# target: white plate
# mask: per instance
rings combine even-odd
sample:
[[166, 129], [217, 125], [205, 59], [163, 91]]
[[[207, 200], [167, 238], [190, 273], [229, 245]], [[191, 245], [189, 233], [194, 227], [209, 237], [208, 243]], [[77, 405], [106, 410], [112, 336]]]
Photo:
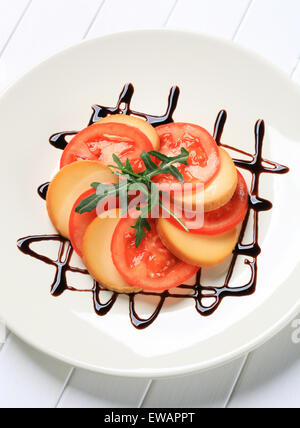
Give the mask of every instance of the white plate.
[[[0, 101], [1, 157], [1, 225], [2, 278], [0, 290], [0, 313], [10, 329], [38, 349], [74, 365], [109, 374], [152, 377], [182, 374], [222, 364], [261, 344], [285, 326], [300, 307], [299, 225], [300, 153], [300, 89], [275, 68], [260, 58], [233, 44], [196, 34], [176, 31], [151, 30], [116, 34], [82, 43], [57, 55], [43, 63], [22, 78], [3, 95]], [[173, 119], [198, 123], [212, 131], [218, 110], [225, 108], [229, 114], [222, 141], [253, 153], [254, 149], [254, 123], [260, 117], [267, 123], [263, 157], [289, 166], [291, 171], [285, 175], [264, 174], [261, 179], [261, 196], [271, 199], [274, 205], [273, 210], [260, 214], [260, 241], [262, 252], [258, 259], [258, 276], [257, 291], [251, 296], [224, 299], [218, 310], [211, 317], [202, 317], [195, 311], [193, 299], [176, 300], [165, 305], [158, 319], [146, 330], [137, 330], [131, 325], [128, 314], [128, 297], [122, 295], [106, 317], [98, 317], [94, 312], [90, 293], [65, 293], [59, 298], [51, 297], [49, 289], [55, 269], [21, 253], [16, 246], [17, 239], [27, 235], [53, 233], [53, 229], [48, 219], [44, 201], [38, 197], [36, 190], [38, 185], [48, 180], [57, 169], [60, 153], [48, 144], [48, 137], [56, 131], [79, 129], [87, 125], [93, 104], [114, 105], [125, 82], [132, 82], [136, 88], [131, 106], [136, 110], [156, 114], [164, 113], [170, 86], [178, 84], [182, 93]], [[248, 268], [239, 262], [234, 278], [234, 284], [245, 282], [249, 274]], [[47, 245], [38, 249], [53, 258], [58, 253], [55, 245]], [[140, 312], [153, 310], [152, 303], [143, 303]], [[74, 281], [82, 282], [78, 274]]]

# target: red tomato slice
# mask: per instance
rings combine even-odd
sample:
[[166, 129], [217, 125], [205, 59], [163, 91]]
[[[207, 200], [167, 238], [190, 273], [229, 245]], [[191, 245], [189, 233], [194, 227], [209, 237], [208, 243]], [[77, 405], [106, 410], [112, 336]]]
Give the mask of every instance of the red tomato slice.
[[[248, 191], [246, 183], [241, 173], [238, 170], [238, 183], [234, 194], [232, 198], [228, 203], [216, 210], [204, 213], [204, 222], [202, 228], [194, 229], [191, 225], [190, 233], [193, 233], [207, 235], [212, 235], [225, 232], [233, 228], [243, 221], [246, 215], [248, 208]], [[189, 223], [193, 220], [190, 216], [188, 220], [181, 214], [180, 219], [189, 229]], [[168, 220], [181, 229], [183, 227], [171, 216]], [[173, 208], [176, 214], [176, 208]]]
[[[82, 243], [85, 232], [90, 223], [98, 216], [105, 211], [109, 209], [110, 200], [105, 201], [97, 206], [97, 209], [93, 210], [93, 211], [80, 214], [75, 211], [75, 209], [82, 200], [95, 193], [97, 191], [93, 188], [92, 188], [82, 194], [75, 202], [70, 215], [69, 224], [69, 233], [70, 239], [72, 246], [78, 255], [82, 258]], [[118, 208], [119, 204], [119, 200], [118, 200], [113, 203], [115, 204], [110, 206], [113, 208]]]
[[61, 168], [66, 165], [75, 161], [82, 160], [98, 160], [108, 164], [114, 163], [112, 157], [113, 153], [120, 157], [123, 162], [128, 158], [131, 162], [133, 169], [137, 172], [145, 168], [140, 156], [143, 150], [148, 151], [153, 150], [152, 144], [145, 134], [136, 128], [122, 123], [100, 123], [88, 127], [79, 132], [67, 145], [62, 155], [60, 165]]
[[174, 256], [163, 244], [160, 239], [156, 230], [156, 224], [154, 220], [148, 220], [151, 226], [151, 230], [147, 233], [139, 247], [135, 249], [135, 231], [132, 227], [135, 223], [137, 219], [127, 218], [122, 218], [118, 224], [114, 232], [111, 244], [112, 258], [115, 265], [118, 271], [129, 284], [147, 290], [154, 290], [159, 291], [169, 289], [177, 286], [183, 283], [189, 279], [197, 272], [198, 268], [185, 263]]
[[[174, 164], [180, 171], [186, 183], [201, 183], [206, 184], [214, 178], [218, 171], [220, 166], [220, 158], [218, 146], [212, 136], [203, 128], [197, 125], [186, 123], [172, 123], [161, 126], [157, 126], [156, 130], [160, 138], [160, 152], [169, 156], [174, 156], [179, 154], [182, 147], [189, 151], [188, 166], [181, 164]], [[161, 184], [164, 183], [171, 184], [176, 182], [178, 186], [178, 180], [170, 174], [163, 174], [155, 177], [154, 181]]]
[[82, 258], [82, 251], [81, 253], [82, 243], [83, 237], [86, 230], [90, 223], [97, 217], [96, 210], [89, 212], [81, 214], [75, 212], [75, 209], [82, 200], [95, 193], [97, 191], [94, 189], [90, 189], [82, 194], [76, 201], [73, 207], [70, 215], [69, 224], [69, 230], [70, 240], [73, 247], [77, 254]]

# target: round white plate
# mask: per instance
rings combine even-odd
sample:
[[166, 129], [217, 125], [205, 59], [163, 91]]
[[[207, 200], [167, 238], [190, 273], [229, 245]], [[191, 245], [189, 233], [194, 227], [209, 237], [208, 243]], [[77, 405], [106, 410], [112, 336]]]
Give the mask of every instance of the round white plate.
[[[233, 44], [197, 34], [175, 31], [151, 30], [115, 34], [82, 43], [47, 60], [22, 78], [3, 95], [0, 101], [1, 157], [1, 244], [2, 278], [0, 288], [0, 314], [11, 330], [38, 349], [74, 365], [109, 374], [152, 377], [182, 374], [222, 364], [261, 344], [285, 326], [300, 308], [300, 277], [299, 252], [300, 232], [298, 216], [300, 209], [300, 143], [300, 89], [284, 75], [264, 60]], [[56, 131], [79, 129], [87, 125], [93, 104], [114, 106], [125, 82], [132, 82], [135, 88], [132, 109], [158, 115], [165, 111], [170, 87], [176, 83], [182, 91], [173, 119], [198, 123], [212, 131], [217, 112], [224, 108], [229, 113], [222, 142], [253, 153], [254, 149], [254, 124], [259, 117], [265, 119], [266, 129], [263, 157], [289, 166], [290, 172], [284, 175], [264, 174], [261, 178], [260, 196], [273, 200], [273, 210], [260, 214], [260, 243], [262, 252], [258, 259], [258, 279], [256, 292], [250, 296], [224, 299], [218, 310], [210, 317], [202, 317], [195, 309], [193, 299], [170, 300], [154, 323], [145, 330], [136, 330], [129, 321], [127, 296], [120, 296], [110, 313], [101, 318], [94, 313], [91, 293], [65, 292], [60, 298], [49, 295], [55, 268], [19, 252], [16, 245], [17, 239], [28, 235], [53, 233], [54, 229], [48, 220], [45, 203], [36, 193], [38, 185], [50, 179], [58, 167], [60, 152], [48, 144], [48, 137]], [[244, 283], [249, 279], [249, 268], [240, 262], [235, 270], [232, 286]], [[33, 248], [53, 258], [57, 255], [57, 244], [36, 244]], [[143, 300], [136, 309], [142, 316], [153, 311], [153, 302]], [[222, 279], [214, 272], [205, 272], [208, 283], [221, 284]], [[79, 288], [88, 286], [79, 275], [73, 275], [72, 280]]]

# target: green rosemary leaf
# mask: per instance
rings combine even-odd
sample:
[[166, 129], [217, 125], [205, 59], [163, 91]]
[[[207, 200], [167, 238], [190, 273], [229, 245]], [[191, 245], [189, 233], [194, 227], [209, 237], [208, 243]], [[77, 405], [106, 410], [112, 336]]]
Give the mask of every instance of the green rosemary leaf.
[[97, 189], [99, 185], [100, 185], [102, 184], [98, 182], [94, 182], [90, 184], [91, 187], [95, 189]]
[[147, 197], [149, 193], [149, 191], [147, 187], [144, 183], [138, 182], [132, 182], [134, 183], [130, 183], [128, 187], [128, 190], [133, 191], [138, 191], [145, 194]]
[[94, 194], [82, 200], [79, 204], [75, 209], [76, 212], [80, 214], [93, 211], [97, 206], [101, 198], [95, 194]]
[[146, 230], [150, 231], [151, 229], [151, 227], [149, 223], [145, 218], [144, 221], [145, 219], [144, 224], [144, 228], [145, 226]]
[[[161, 164], [157, 167], [157, 169], [152, 171], [148, 173], [148, 177], [151, 179], [153, 176], [161, 174], [172, 174], [182, 182], [184, 182], [183, 178], [181, 174], [177, 168], [172, 164], [177, 163], [181, 163], [187, 165], [187, 161], [189, 153], [185, 148], [181, 148], [181, 152], [178, 156], [168, 157], [158, 152], [154, 151], [148, 152], [159, 159], [164, 159]], [[175, 171], [176, 168], [176, 173]]]
[[151, 155], [162, 161], [162, 165], [159, 166], [161, 167], [169, 165], [170, 165], [177, 162], [180, 163], [187, 165], [187, 161], [189, 154], [189, 153], [186, 149], [182, 147], [181, 149], [181, 153], [178, 155], [171, 157], [173, 156], [167, 156], [157, 151], [153, 151], [147, 152]]
[[160, 194], [157, 186], [153, 183], [152, 182], [151, 189], [151, 193], [149, 193], [148, 202], [148, 211], [149, 213], [152, 212], [159, 203], [160, 199]]
[[121, 172], [117, 171], [112, 171], [113, 174], [119, 176], [123, 178], [124, 176], [125, 175]]
[[149, 231], [151, 230], [151, 227], [147, 219], [140, 216], [137, 220], [134, 226], [131, 226], [132, 228], [136, 230], [135, 239], [135, 247], [138, 248], [141, 243], [143, 239], [146, 235], [145, 229]]
[[154, 150], [149, 152], [150, 154], [151, 155], [158, 159], [159, 160], [163, 161], [161, 162], [165, 162], [169, 161], [169, 157], [168, 156], [161, 153], [162, 152], [154, 151]]
[[90, 186], [98, 191], [99, 188], [99, 193], [102, 192], [102, 193], [106, 191], [106, 190], [110, 190], [110, 188], [114, 185], [109, 184], [105, 184], [98, 182], [92, 182]]
[[140, 156], [143, 161], [147, 170], [152, 171], [157, 170], [158, 168], [158, 167], [152, 160], [150, 154], [145, 151], [143, 151]]
[[159, 204], [163, 210], [164, 210], [170, 215], [183, 227], [186, 232], [189, 232], [189, 230], [180, 219], [176, 216], [174, 212], [169, 209], [160, 201], [159, 200]]
[[134, 172], [129, 159], [127, 157], [125, 164], [125, 166], [126, 170], [132, 173]]
[[184, 179], [181, 173], [175, 166], [171, 165], [170, 165], [168, 169], [169, 174], [170, 174], [176, 178], [176, 179], [182, 183], [184, 183]]
[[119, 157], [115, 154], [113, 154], [112, 157], [117, 166], [121, 169], [122, 169], [124, 165], [123, 164]]

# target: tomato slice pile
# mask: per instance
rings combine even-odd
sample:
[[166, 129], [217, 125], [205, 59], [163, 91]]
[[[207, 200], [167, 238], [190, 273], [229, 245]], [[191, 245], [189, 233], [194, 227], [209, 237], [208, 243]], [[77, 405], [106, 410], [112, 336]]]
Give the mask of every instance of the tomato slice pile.
[[[187, 263], [193, 263], [191, 259], [175, 252], [169, 241], [161, 232], [155, 219], [148, 219], [151, 228], [136, 249], [135, 243], [136, 231], [133, 227], [136, 222], [136, 218], [126, 216], [118, 221], [105, 242], [110, 249], [111, 263], [115, 272], [123, 278], [129, 285], [147, 290], [161, 291], [175, 287], [189, 280], [197, 271], [198, 267]], [[129, 159], [135, 172], [140, 172], [146, 168], [140, 156], [143, 151], [153, 150], [153, 145], [145, 133], [140, 128], [117, 122], [108, 122], [104, 123], [99, 122], [84, 129], [75, 136], [66, 147], [61, 158], [61, 168], [72, 162], [88, 160], [98, 160], [108, 165], [114, 163], [112, 155], [117, 154], [123, 163]], [[181, 173], [186, 183], [190, 183], [194, 186], [198, 183], [206, 186], [217, 176], [221, 165], [219, 149], [213, 137], [203, 128], [197, 125], [186, 123], [171, 123], [156, 128], [160, 141], [160, 152], [169, 156], [179, 155], [182, 147], [189, 150], [188, 165], [174, 164]], [[223, 246], [222, 234], [233, 229], [242, 222], [246, 215], [248, 207], [248, 189], [243, 177], [238, 171], [238, 180], [235, 192], [231, 200], [217, 210], [204, 213], [204, 223], [196, 227], [190, 213], [178, 213], [175, 203], [170, 208], [190, 230], [189, 234], [194, 234], [193, 240], [208, 242], [196, 235], [216, 235], [220, 234], [218, 238]], [[95, 238], [93, 226], [102, 223], [95, 218], [107, 209], [107, 201], [91, 212], [80, 214], [74, 211], [81, 201], [95, 193], [95, 188], [84, 192], [76, 201], [69, 217], [69, 234], [72, 246], [80, 257], [86, 257], [82, 253], [82, 242], [90, 224]], [[167, 189], [175, 190], [183, 185], [171, 174], [162, 174], [154, 177], [154, 181], [160, 185], [167, 185]], [[168, 220], [178, 228], [185, 229], [171, 216]], [[179, 232], [171, 226], [172, 237], [176, 237]], [[105, 239], [105, 227], [101, 226], [101, 238]], [[119, 208], [119, 201], [117, 197], [115, 206]], [[139, 217], [141, 211], [136, 211]], [[157, 228], [164, 242], [160, 238]], [[90, 254], [97, 254], [93, 250]], [[176, 253], [176, 257], [170, 250]], [[170, 229], [170, 224], [166, 223]]]
[[151, 229], [147, 234], [138, 248], [135, 247], [135, 231], [132, 227], [137, 220], [129, 218], [123, 218], [119, 222], [114, 232], [111, 244], [112, 259], [117, 269], [124, 279], [132, 285], [148, 290], [166, 290], [177, 286], [183, 283], [192, 277], [197, 271], [197, 267], [186, 264], [177, 258], [164, 246], [157, 233], [154, 219], [149, 221]]
[[[235, 227], [243, 221], [247, 212], [248, 206], [248, 191], [246, 183], [241, 173], [238, 170], [238, 181], [236, 189], [232, 198], [228, 203], [216, 210], [204, 213], [204, 218], [203, 225], [198, 228], [193, 227], [194, 222], [192, 215], [188, 218], [181, 214], [180, 218], [183, 223], [190, 229], [190, 233], [209, 235], [213, 235], [225, 232]], [[172, 217], [168, 218], [168, 220], [181, 229], [183, 229], [181, 225]], [[173, 210], [176, 214], [176, 207], [173, 207]]]
[[113, 153], [119, 156], [123, 163], [128, 157], [135, 172], [138, 172], [144, 169], [144, 165], [140, 157], [141, 152], [153, 150], [153, 146], [147, 136], [137, 128], [121, 123], [99, 123], [86, 128], [81, 131], [69, 142], [62, 155], [60, 165], [61, 168], [70, 163], [81, 160], [98, 160], [108, 164], [114, 163], [112, 157]]
[[[218, 172], [220, 165], [220, 157], [218, 147], [212, 136], [203, 128], [197, 125], [186, 123], [170, 123], [170, 124], [159, 126], [156, 129], [160, 138], [160, 152], [169, 156], [174, 156], [179, 154], [182, 147], [189, 151], [188, 166], [181, 164], [174, 164], [181, 173], [186, 183], [199, 183], [206, 184], [210, 182]], [[162, 184], [168, 184], [179, 183], [176, 178], [169, 174], [162, 174], [155, 177], [153, 181]]]

